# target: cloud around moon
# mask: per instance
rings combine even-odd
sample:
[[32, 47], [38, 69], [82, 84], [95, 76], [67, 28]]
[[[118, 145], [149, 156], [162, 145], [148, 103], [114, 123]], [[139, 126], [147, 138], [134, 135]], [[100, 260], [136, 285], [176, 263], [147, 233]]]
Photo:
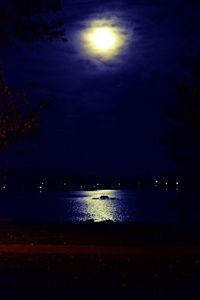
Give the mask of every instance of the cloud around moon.
[[83, 27], [80, 32], [79, 39], [79, 46], [83, 51], [83, 55], [89, 58], [93, 59], [97, 59], [103, 62], [115, 59], [121, 54], [123, 54], [129, 43], [131, 32], [126, 28], [128, 27], [123, 26], [123, 22], [116, 17], [112, 17], [104, 18], [100, 16], [95, 19], [90, 19], [86, 21]]

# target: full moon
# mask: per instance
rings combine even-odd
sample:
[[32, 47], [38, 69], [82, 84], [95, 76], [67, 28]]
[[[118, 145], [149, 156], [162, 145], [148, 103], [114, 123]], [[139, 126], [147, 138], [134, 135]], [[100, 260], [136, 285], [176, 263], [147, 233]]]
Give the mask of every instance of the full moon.
[[110, 20], [106, 19], [98, 19], [91, 22], [87, 28], [81, 32], [82, 45], [90, 56], [98, 57], [103, 60], [107, 60], [112, 58], [118, 54], [125, 43], [125, 39], [123, 33], [123, 29], [116, 25]]
[[115, 47], [116, 45], [116, 39], [117, 41], [116, 35], [112, 32], [110, 28], [106, 27], [102, 27], [104, 28], [99, 28], [95, 30], [94, 31], [91, 35], [90, 37], [92, 42], [94, 43], [94, 47], [96, 47], [96, 49], [105, 52]]

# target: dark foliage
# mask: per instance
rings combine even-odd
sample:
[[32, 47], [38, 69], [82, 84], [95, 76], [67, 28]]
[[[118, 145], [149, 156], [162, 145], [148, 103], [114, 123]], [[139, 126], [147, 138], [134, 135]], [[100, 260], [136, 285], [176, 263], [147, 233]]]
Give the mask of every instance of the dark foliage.
[[[6, 47], [13, 46], [16, 40], [23, 42], [33, 42], [40, 39], [45, 39], [49, 40], [58, 39], [65, 40], [65, 33], [63, 20], [60, 15], [62, 6], [62, 1], [56, 0], [45, 0], [41, 1], [37, 0], [7, 0], [0, 3], [0, 59], [2, 59], [2, 50]], [[23, 92], [15, 92], [4, 80], [2, 63], [0, 65], [0, 148], [6, 148], [16, 141], [32, 136], [32, 134], [36, 132], [39, 127], [40, 121], [39, 115], [41, 110], [47, 106], [47, 101], [39, 102], [36, 106], [32, 107], [29, 103], [26, 96]]]
[[31, 137], [37, 130], [39, 127], [40, 121], [39, 115], [42, 110], [48, 105], [48, 101], [41, 101], [34, 107], [31, 106], [28, 101], [25, 94], [22, 92], [17, 92], [13, 90], [8, 86], [7, 86], [2, 73], [0, 73], [0, 148], [6, 148], [14, 142], [22, 139]]
[[185, 184], [190, 186], [193, 189], [199, 186], [200, 180], [199, 174], [200, 166], [200, 61], [197, 59], [193, 65], [192, 73], [189, 79], [180, 81], [173, 79], [173, 82], [176, 88], [177, 93], [176, 102], [173, 104], [168, 104], [167, 110], [168, 116], [168, 126], [163, 139], [162, 142], [168, 146], [170, 156], [174, 162], [178, 164], [181, 168], [185, 179]]
[[65, 34], [64, 23], [62, 18], [59, 13], [61, 10], [62, 2], [58, 0], [46, 0], [42, 1], [36, 0], [31, 0], [27, 1], [23, 0], [9, 0], [7, 1], [3, 1], [0, 5], [0, 46], [11, 46], [15, 39], [25, 42], [31, 42], [35, 40], [46, 38], [46, 39], [51, 40], [57, 38], [65, 40]]

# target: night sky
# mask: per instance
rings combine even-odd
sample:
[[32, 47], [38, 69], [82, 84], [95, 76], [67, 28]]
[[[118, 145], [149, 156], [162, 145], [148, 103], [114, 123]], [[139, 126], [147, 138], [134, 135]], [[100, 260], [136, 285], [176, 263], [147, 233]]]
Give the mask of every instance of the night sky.
[[[168, 158], [167, 149], [160, 142], [166, 123], [165, 102], [169, 100], [175, 101], [176, 90], [169, 79], [173, 76], [180, 78], [189, 75], [191, 58], [199, 52], [199, 21], [200, 7], [198, 1], [158, 0], [150, 1], [146, 0], [136, 1], [114, 1], [75, 0], [64, 1], [65, 5], [62, 14], [65, 18], [67, 42], [50, 42], [44, 41], [33, 43], [29, 45], [16, 42], [12, 49], [6, 49], [4, 60], [7, 79], [11, 85], [19, 89], [27, 86], [33, 80], [38, 82], [38, 89], [28, 94], [32, 102], [43, 96], [50, 95], [53, 99], [53, 105], [41, 115], [42, 125], [40, 132], [31, 142], [22, 145], [22, 155], [8, 155], [10, 166], [21, 165], [26, 165], [45, 168], [80, 172], [86, 174], [133, 175], [147, 173], [157, 173], [175, 168]], [[119, 53], [108, 59], [88, 53], [81, 36], [92, 21], [97, 19], [105, 19], [122, 29], [121, 34], [125, 42]]]

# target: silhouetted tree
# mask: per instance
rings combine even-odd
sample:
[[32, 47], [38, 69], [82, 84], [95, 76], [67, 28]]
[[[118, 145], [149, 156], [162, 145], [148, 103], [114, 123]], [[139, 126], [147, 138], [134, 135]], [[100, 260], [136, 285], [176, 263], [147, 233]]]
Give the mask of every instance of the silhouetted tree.
[[18, 92], [16, 92], [6, 85], [2, 74], [0, 71], [0, 148], [7, 148], [14, 142], [31, 136], [38, 129], [39, 125], [39, 115], [40, 111], [48, 105], [48, 101], [41, 101], [37, 103], [33, 108], [28, 101], [25, 94]]
[[62, 4], [61, 0], [5, 0], [1, 0], [0, 7], [0, 46], [11, 46], [16, 39], [25, 42], [32, 42], [35, 40], [46, 38], [46, 39], [51, 40], [59, 38], [60, 39], [65, 40], [65, 32], [63, 18], [57, 14], [61, 12]]
[[3, 51], [6, 47], [12, 47], [16, 40], [23, 42], [30, 43], [36, 40], [43, 39], [51, 40], [56, 39], [66, 40], [65, 37], [64, 23], [60, 14], [62, 6], [62, 0], [1, 0], [0, 5], [0, 147], [3, 148], [10, 146], [14, 142], [25, 138], [29, 136], [37, 130], [39, 125], [39, 113], [47, 105], [47, 101], [38, 102], [36, 106], [32, 107], [23, 93], [14, 91], [6, 82], [4, 78], [2, 61]]
[[186, 195], [189, 201], [192, 199], [198, 199], [199, 195], [200, 178], [199, 174], [200, 170], [200, 61], [196, 60], [194, 64], [191, 76], [186, 80], [179, 81], [175, 79], [173, 81], [175, 85], [177, 93], [176, 102], [173, 104], [168, 105], [168, 125], [163, 141], [168, 147], [170, 155], [173, 161], [181, 167]]

